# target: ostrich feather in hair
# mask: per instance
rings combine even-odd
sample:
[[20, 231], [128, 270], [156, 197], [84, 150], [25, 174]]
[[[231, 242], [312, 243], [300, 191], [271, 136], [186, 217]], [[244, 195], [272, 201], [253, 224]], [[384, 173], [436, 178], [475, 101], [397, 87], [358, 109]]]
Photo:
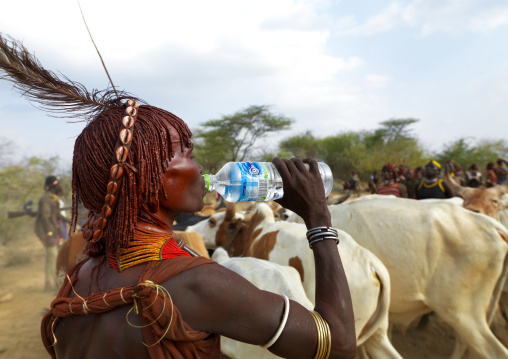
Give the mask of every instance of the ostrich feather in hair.
[[9, 36], [0, 34], [0, 78], [11, 82], [15, 90], [42, 110], [55, 114], [61, 114], [57, 117], [92, 119], [101, 112], [110, 107], [122, 105], [121, 101], [128, 98], [136, 99], [128, 93], [109, 88], [105, 90], [96, 90], [88, 91], [85, 86], [78, 82], [73, 81], [63, 75], [58, 75], [43, 68], [38, 59], [27, 50], [22, 43]]

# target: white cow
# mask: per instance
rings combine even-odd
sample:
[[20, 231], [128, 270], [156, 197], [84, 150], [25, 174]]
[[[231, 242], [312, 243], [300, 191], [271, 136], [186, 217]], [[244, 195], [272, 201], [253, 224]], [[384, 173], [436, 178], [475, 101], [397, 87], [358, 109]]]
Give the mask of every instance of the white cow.
[[[301, 224], [282, 222], [275, 222], [272, 210], [262, 202], [255, 211], [248, 215], [233, 213], [230, 207], [226, 213], [219, 213], [200, 223], [188, 228], [189, 231], [196, 231], [201, 234], [207, 247], [211, 249], [221, 246], [227, 246], [233, 254], [259, 258], [283, 265], [294, 266], [300, 274], [307, 297], [314, 303], [315, 291], [315, 271], [313, 254], [305, 238], [306, 228]], [[387, 338], [390, 283], [388, 273], [382, 263], [370, 252], [359, 246], [347, 233], [339, 231], [340, 243], [338, 247], [350, 288], [355, 318], [355, 326], [358, 346], [362, 345], [373, 358], [401, 358]]]
[[[288, 298], [297, 302], [309, 310], [313, 310], [313, 305], [307, 297], [304, 290], [301, 282], [299, 273], [292, 267], [277, 264], [264, 260], [248, 257], [236, 257], [230, 258], [224, 248], [218, 247], [211, 258], [221, 265], [235, 272], [246, 279], [260, 289], [274, 293], [286, 295]], [[221, 349], [223, 353], [232, 358], [250, 358], [263, 359], [280, 358], [267, 350], [260, 347], [233, 340], [223, 336], [221, 338]]]
[[[384, 264], [390, 274], [392, 286], [390, 308], [390, 320], [395, 324], [405, 328], [414, 320], [423, 314], [434, 310], [446, 323], [452, 326], [471, 351], [483, 358], [508, 358], [508, 351], [491, 332], [488, 325], [494, 313], [495, 306], [491, 306], [491, 300], [497, 302], [506, 277], [506, 266], [504, 262], [508, 249], [508, 230], [497, 221], [489, 217], [466, 210], [455, 200], [426, 200], [420, 201], [384, 196], [369, 196], [329, 208], [332, 216], [332, 224], [352, 235], [358, 243], [373, 252]], [[459, 340], [452, 357], [460, 358], [464, 349]]]

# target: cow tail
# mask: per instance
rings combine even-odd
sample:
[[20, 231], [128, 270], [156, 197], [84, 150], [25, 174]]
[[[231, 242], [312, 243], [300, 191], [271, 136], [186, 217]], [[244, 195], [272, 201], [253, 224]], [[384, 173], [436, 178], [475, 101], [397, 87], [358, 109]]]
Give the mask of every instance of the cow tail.
[[[382, 267], [377, 268], [373, 265], [374, 274], [376, 277], [380, 284], [380, 291], [378, 299], [378, 304], [375, 313], [371, 317], [358, 337], [357, 344], [359, 346], [366, 342], [368, 339], [380, 329], [384, 330], [388, 330], [388, 313], [390, 302], [390, 279], [386, 268]], [[386, 328], [381, 327], [384, 321], [386, 321]]]

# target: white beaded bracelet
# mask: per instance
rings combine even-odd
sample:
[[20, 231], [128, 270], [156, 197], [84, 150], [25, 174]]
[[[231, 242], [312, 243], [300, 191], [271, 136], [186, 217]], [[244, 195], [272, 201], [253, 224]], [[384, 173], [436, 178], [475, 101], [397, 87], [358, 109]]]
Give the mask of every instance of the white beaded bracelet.
[[277, 341], [281, 334], [286, 324], [288, 318], [289, 312], [290, 303], [288, 298], [286, 295], [282, 295], [284, 299], [285, 307], [282, 321], [277, 331], [270, 341], [266, 344], [260, 346], [261, 348], [266, 349], [270, 347]]

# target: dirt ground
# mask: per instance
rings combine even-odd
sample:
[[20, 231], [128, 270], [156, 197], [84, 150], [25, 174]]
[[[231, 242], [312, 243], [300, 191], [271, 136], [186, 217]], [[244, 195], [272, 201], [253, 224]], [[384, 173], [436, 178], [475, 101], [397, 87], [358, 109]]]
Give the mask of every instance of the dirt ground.
[[[40, 322], [56, 293], [48, 293], [43, 291], [44, 281], [44, 251], [38, 240], [34, 237], [17, 247], [19, 251], [31, 252], [30, 259], [23, 264], [5, 266], [13, 258], [10, 251], [4, 247], [0, 247], [0, 358], [21, 359], [33, 359], [48, 358], [47, 354], [41, 343], [40, 336]], [[396, 348], [404, 358], [413, 359], [423, 359], [431, 358], [435, 359], [448, 358], [453, 350], [454, 340], [453, 331], [436, 317], [431, 317], [426, 330], [418, 330], [412, 326], [405, 335], [395, 328], [392, 340]]]

